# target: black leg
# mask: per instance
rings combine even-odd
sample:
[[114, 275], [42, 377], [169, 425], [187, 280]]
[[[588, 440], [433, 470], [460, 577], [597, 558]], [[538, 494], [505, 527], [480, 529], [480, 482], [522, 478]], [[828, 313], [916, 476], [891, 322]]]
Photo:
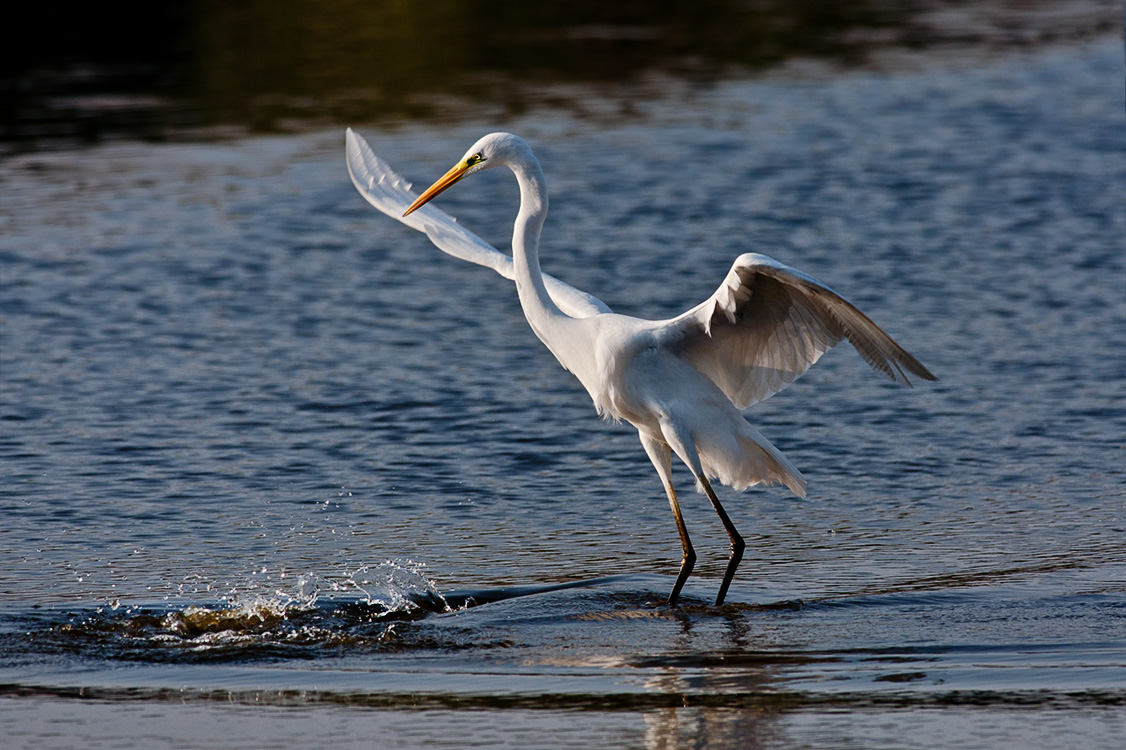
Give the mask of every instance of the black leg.
[[674, 490], [671, 484], [666, 484], [666, 490], [676, 522], [682, 545], [683, 553], [681, 568], [673, 589], [670, 594], [667, 602], [669, 606], [675, 606], [679, 597], [682, 588], [694, 567], [696, 556], [690, 540]]
[[706, 477], [701, 475], [698, 478], [729, 536], [731, 544], [728, 565], [716, 599], [716, 607], [724, 603], [729, 587], [740, 562], [745, 548], [745, 543], [719, 501]]

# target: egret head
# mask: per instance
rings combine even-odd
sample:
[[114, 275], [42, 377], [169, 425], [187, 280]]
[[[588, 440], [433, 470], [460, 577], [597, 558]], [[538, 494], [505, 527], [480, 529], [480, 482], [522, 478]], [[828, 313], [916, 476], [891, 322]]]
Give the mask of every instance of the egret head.
[[457, 164], [419, 196], [403, 214], [407, 216], [456, 183], [470, 174], [497, 166], [514, 164], [534, 160], [529, 146], [521, 137], [512, 134], [499, 132], [486, 135], [470, 148]]

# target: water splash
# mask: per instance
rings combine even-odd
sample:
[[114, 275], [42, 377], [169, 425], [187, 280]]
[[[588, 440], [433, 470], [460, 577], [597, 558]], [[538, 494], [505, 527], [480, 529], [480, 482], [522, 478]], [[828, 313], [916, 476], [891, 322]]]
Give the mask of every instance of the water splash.
[[155, 607], [111, 601], [91, 612], [69, 615], [65, 622], [52, 622], [42, 640], [60, 650], [91, 652], [107, 658], [151, 660], [194, 658], [230, 660], [323, 655], [326, 648], [382, 647], [399, 636], [392, 628], [398, 621], [419, 619], [432, 612], [449, 611], [449, 607], [435, 583], [425, 574], [425, 565], [411, 560], [388, 560], [375, 564], [362, 564], [341, 573], [323, 576], [309, 571], [297, 576], [265, 569], [255, 571], [242, 585], [233, 586], [216, 602], [191, 602], [179, 607]]
[[450, 608], [434, 582], [426, 576], [424, 564], [409, 560], [388, 560], [375, 565], [362, 565], [347, 574], [343, 581], [331, 581], [333, 591], [357, 591], [362, 593], [366, 604], [383, 607], [388, 612], [409, 612], [420, 608], [430, 611], [444, 611]]

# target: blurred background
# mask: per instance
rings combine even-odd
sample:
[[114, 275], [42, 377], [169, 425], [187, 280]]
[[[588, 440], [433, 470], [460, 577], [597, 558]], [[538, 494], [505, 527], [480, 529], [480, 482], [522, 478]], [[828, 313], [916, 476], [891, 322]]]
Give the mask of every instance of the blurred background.
[[312, 125], [438, 116], [471, 107], [493, 116], [545, 105], [581, 108], [592, 95], [628, 114], [630, 101], [658, 97], [669, 84], [703, 85], [726, 78], [761, 74], [799, 61], [838, 69], [917, 66], [938, 56], [974, 61], [1001, 50], [1084, 39], [1121, 31], [1122, 7], [1111, 0], [849, 0], [613, 0], [532, 3], [507, 0], [280, 0], [141, 2], [119, 0], [99, 3], [28, 3], [0, 31], [0, 154], [93, 143], [122, 137], [161, 140], [256, 132], [288, 132]]

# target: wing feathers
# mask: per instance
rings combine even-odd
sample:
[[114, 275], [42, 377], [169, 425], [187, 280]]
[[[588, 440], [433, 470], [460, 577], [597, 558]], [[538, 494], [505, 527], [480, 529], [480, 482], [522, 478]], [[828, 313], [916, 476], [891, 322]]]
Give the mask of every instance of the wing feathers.
[[[430, 203], [406, 217], [402, 215], [416, 198], [409, 183], [377, 156], [364, 139], [349, 128], [346, 132], [346, 160], [351, 178], [357, 190], [375, 208], [408, 226], [426, 234], [433, 244], [448, 255], [479, 265], [491, 268], [505, 278], [514, 279], [515, 274], [512, 259], [457, 223], [454, 218]], [[560, 309], [574, 317], [585, 317], [611, 311], [600, 299], [545, 274], [544, 281], [549, 293]]]
[[670, 328], [678, 333], [682, 356], [716, 383], [740, 409], [756, 403], [786, 387], [840, 341], [848, 339], [867, 363], [896, 382], [909, 385], [908, 373], [930, 381], [937, 378], [853, 305], [814, 278], [762, 255], [746, 254], [738, 258], [720, 288], [707, 301], [668, 323]]

